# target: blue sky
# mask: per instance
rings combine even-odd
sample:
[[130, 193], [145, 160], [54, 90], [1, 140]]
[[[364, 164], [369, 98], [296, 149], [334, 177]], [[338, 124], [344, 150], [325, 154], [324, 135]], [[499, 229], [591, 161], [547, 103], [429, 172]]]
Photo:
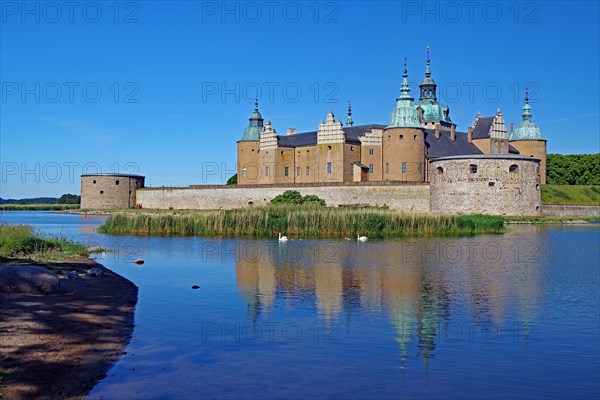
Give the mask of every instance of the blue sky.
[[344, 121], [348, 99], [352, 100], [354, 124], [387, 123], [400, 89], [403, 59], [407, 56], [409, 77], [414, 88], [425, 74], [425, 46], [431, 46], [431, 67], [441, 101], [450, 105], [450, 116], [464, 132], [479, 112], [491, 116], [499, 106], [508, 122], [519, 122], [525, 86], [530, 86], [533, 116], [548, 141], [549, 153], [598, 153], [599, 149], [599, 25], [600, 15], [598, 2], [420, 2], [201, 2], [40, 2], [2, 1], [0, 33], [0, 197], [11, 198], [79, 193], [79, 175], [84, 172], [133, 172], [145, 175], [150, 186], [173, 186], [222, 182], [235, 171], [236, 145], [253, 110], [253, 95], [258, 89], [261, 114], [271, 120], [280, 135], [292, 126], [299, 131], [315, 130], [330, 108]]

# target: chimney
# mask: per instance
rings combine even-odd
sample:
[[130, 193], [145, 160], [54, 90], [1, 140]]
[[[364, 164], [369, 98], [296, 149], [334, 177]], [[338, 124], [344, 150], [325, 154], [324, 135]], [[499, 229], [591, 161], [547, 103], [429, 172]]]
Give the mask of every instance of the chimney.
[[472, 137], [473, 129], [472, 127], [468, 127], [468, 143], [472, 143]]
[[438, 122], [439, 123], [435, 123], [435, 135], [436, 139], [439, 139], [440, 137], [440, 123]]
[[294, 128], [288, 128], [287, 131], [287, 135], [290, 136], [296, 134], [296, 129]]
[[450, 137], [452, 142], [454, 142], [456, 138], [456, 125], [452, 124], [451, 127]]

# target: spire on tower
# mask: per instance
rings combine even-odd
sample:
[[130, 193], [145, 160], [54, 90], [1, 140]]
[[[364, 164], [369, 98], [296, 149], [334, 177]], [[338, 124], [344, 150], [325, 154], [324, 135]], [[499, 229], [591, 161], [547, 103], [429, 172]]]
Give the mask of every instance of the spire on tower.
[[346, 124], [348, 126], [353, 126], [352, 113], [351, 107], [351, 103], [349, 99], [348, 102], [348, 110]]

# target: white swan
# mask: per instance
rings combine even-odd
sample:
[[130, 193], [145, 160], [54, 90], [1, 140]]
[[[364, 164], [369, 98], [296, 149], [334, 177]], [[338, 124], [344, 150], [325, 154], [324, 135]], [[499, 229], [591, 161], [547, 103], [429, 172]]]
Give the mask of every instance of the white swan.
[[287, 236], [282, 236], [280, 232], [279, 235], [279, 239], [278, 237], [279, 242], [287, 242], [288, 240]]
[[369, 239], [365, 236], [360, 236], [357, 232], [357, 240], [361, 242], [364, 242], [368, 240]]

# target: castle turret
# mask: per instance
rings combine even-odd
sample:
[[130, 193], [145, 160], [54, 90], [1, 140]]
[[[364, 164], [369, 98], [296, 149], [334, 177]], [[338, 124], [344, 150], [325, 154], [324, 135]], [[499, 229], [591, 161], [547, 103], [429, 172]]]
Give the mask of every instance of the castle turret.
[[432, 77], [430, 63], [429, 46], [427, 46], [427, 52], [425, 76], [419, 85], [420, 93], [419, 102], [415, 107], [419, 109], [420, 121], [423, 127], [432, 128], [434, 127], [436, 123], [439, 123], [441, 128], [449, 130], [453, 124], [449, 116], [450, 111], [447, 105], [437, 101], [437, 85]]
[[546, 140], [543, 138], [540, 127], [532, 121], [532, 115], [528, 97], [528, 89], [526, 89], [525, 103], [523, 107], [522, 122], [516, 126], [510, 138], [510, 144], [518, 150], [521, 155], [534, 157], [540, 159], [540, 170], [539, 174], [541, 179], [541, 184], [546, 184]]
[[250, 116], [248, 125], [245, 129], [241, 139], [237, 143], [237, 168], [238, 184], [256, 184], [261, 175], [258, 165], [258, 154], [260, 143], [260, 136], [264, 128], [263, 119], [258, 109], [258, 102], [256, 99], [254, 112]]
[[396, 108], [393, 110], [388, 128], [412, 127], [417, 128], [421, 127], [417, 110], [413, 106], [413, 99], [410, 94], [410, 89], [407, 78], [406, 59], [404, 60], [403, 79], [399, 98], [396, 99]]
[[424, 164], [425, 160], [425, 136], [417, 110], [412, 103], [413, 99], [410, 94], [410, 90], [407, 78], [406, 59], [405, 59], [400, 98], [396, 98], [397, 104], [392, 113], [390, 123], [383, 133], [383, 180], [423, 182], [425, 178]]

